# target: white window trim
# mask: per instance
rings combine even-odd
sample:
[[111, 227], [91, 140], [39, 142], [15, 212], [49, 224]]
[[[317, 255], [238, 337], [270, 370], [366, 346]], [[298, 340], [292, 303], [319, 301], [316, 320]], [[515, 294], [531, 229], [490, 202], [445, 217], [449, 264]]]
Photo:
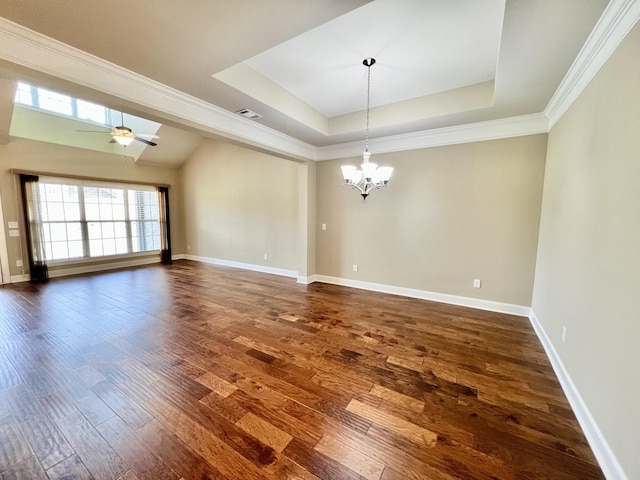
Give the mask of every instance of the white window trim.
[[[42, 174], [39, 178], [39, 183], [44, 184], [52, 184], [72, 186], [78, 187], [81, 210], [80, 223], [86, 226], [90, 221], [85, 219], [85, 213], [84, 188], [101, 188], [118, 189], [148, 192], [152, 192], [157, 191], [157, 187], [153, 187], [147, 184], [123, 183], [116, 181], [86, 180], [63, 177], [50, 177]], [[46, 259], [47, 265], [54, 266], [61, 266], [77, 264], [98, 263], [114, 261], [121, 259], [138, 258], [148, 256], [158, 255], [161, 251], [160, 249], [131, 252], [119, 254], [115, 254], [100, 256], [87, 256], [62, 259]], [[132, 240], [130, 227], [131, 223], [140, 220], [131, 220], [129, 217], [129, 206], [125, 204], [126, 219], [122, 221], [127, 222], [127, 236], [128, 247], [131, 248], [131, 240]], [[89, 240], [83, 228], [83, 242], [85, 251], [89, 252], [88, 244]], [[43, 223], [59, 223], [57, 222], [43, 221]], [[158, 219], [156, 220], [159, 224], [160, 213], [158, 211]], [[112, 220], [115, 222], [122, 220]]]
[[[20, 82], [30, 86], [32, 100], [37, 100], [36, 104], [26, 104], [19, 101], [17, 91], [14, 100], [14, 104], [18, 106], [36, 111], [45, 113], [67, 119], [72, 119], [81, 122], [102, 127], [110, 127], [109, 121], [110, 121], [109, 109], [105, 106], [74, 97], [65, 93], [62, 93], [42, 87], [24, 82]], [[71, 107], [72, 113], [68, 114], [61, 112], [40, 107], [40, 96], [37, 89], [41, 89], [56, 94], [65, 96], [69, 98], [71, 102]], [[88, 103], [92, 103], [105, 109], [105, 123], [97, 122], [91, 119], [80, 118], [78, 115], [78, 108], [77, 103], [80, 100]]]

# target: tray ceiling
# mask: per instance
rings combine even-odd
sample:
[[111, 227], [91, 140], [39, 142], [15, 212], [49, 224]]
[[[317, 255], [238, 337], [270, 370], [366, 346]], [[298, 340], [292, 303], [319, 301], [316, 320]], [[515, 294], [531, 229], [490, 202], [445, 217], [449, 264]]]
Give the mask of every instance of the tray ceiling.
[[[167, 125], [207, 135], [215, 135], [277, 152], [265, 137], [286, 137], [299, 144], [292, 156], [305, 157], [307, 151], [357, 141], [363, 137], [366, 96], [366, 68], [360, 65], [364, 57], [374, 57], [379, 61], [372, 69], [372, 136], [379, 138], [535, 114], [544, 110], [605, 9], [606, 0], [523, 1], [519, 0], [328, 0], [322, 2], [227, 0], [191, 0], [163, 4], [162, 9], [152, 0], [93, 2], [82, 0], [35, 1], [0, 3], [0, 33], [17, 43], [0, 48], [0, 75], [6, 78], [40, 82]], [[247, 107], [263, 116], [257, 120], [248, 120], [231, 113]], [[222, 120], [214, 125], [206, 119], [218, 116]]]

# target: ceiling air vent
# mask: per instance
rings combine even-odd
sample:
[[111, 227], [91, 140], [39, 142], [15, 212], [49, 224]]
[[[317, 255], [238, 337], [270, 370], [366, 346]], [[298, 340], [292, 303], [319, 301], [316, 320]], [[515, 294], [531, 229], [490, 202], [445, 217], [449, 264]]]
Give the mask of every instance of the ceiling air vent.
[[248, 109], [242, 109], [235, 112], [236, 113], [249, 119], [255, 119], [262, 118], [262, 115], [259, 114], [252, 111]]

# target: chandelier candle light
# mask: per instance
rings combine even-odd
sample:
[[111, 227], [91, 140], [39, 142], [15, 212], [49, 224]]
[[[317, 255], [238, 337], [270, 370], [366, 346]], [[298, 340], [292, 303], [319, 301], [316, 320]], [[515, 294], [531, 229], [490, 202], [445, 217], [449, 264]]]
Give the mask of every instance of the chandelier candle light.
[[369, 162], [370, 155], [369, 148], [369, 125], [370, 103], [370, 88], [371, 68], [377, 61], [373, 58], [365, 58], [362, 63], [368, 68], [367, 89], [366, 128], [366, 138], [365, 149], [363, 153], [363, 162], [360, 169], [354, 166], [346, 165], [341, 167], [344, 179], [346, 185], [357, 189], [365, 202], [367, 197], [372, 190], [383, 187], [388, 185], [393, 169], [392, 167], [378, 167], [377, 164]]

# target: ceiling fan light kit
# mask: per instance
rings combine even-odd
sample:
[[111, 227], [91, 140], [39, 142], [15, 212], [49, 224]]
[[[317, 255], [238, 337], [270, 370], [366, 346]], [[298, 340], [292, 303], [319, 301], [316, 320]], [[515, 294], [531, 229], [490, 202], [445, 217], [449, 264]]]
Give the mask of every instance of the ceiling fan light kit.
[[157, 143], [140, 137], [159, 138], [157, 135], [150, 135], [142, 134], [136, 135], [131, 128], [124, 126], [124, 115], [121, 111], [121, 121], [122, 125], [113, 127], [111, 132], [102, 132], [86, 130], [79, 130], [77, 131], [88, 133], [109, 133], [113, 136], [109, 143], [117, 143], [125, 148], [134, 141], [138, 141], [146, 144], [150, 146], [157, 146]]
[[135, 140], [135, 136], [132, 131], [132, 130], [128, 128], [123, 126], [118, 126], [120, 127], [115, 127], [115, 132], [113, 135], [112, 142], [117, 143], [125, 147], [131, 144]]
[[393, 171], [393, 167], [378, 167], [378, 165], [369, 161], [370, 157], [369, 146], [369, 126], [370, 104], [370, 88], [371, 68], [377, 61], [373, 58], [365, 58], [362, 63], [368, 68], [367, 79], [367, 96], [366, 119], [366, 134], [365, 149], [363, 153], [363, 162], [360, 169], [351, 165], [345, 165], [341, 167], [345, 184], [358, 190], [363, 199], [363, 204], [372, 190], [387, 186]]
[[115, 136], [114, 139], [115, 142], [125, 147], [129, 145], [133, 142], [134, 139], [130, 137]]

